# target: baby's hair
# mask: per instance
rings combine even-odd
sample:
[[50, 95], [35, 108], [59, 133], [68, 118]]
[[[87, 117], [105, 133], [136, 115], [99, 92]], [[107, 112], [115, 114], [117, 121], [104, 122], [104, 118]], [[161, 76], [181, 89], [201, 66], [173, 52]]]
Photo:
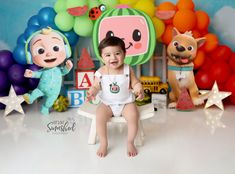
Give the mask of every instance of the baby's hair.
[[46, 27], [48, 28], [43, 28], [40, 33], [40, 34], [47, 35], [51, 33], [52, 31], [51, 27]]
[[126, 53], [125, 44], [123, 40], [117, 37], [113, 36], [109, 37], [107, 37], [103, 39], [100, 43], [98, 47], [98, 50], [101, 57], [102, 53], [102, 50], [107, 47], [110, 46], [119, 46], [122, 50], [125, 54]]

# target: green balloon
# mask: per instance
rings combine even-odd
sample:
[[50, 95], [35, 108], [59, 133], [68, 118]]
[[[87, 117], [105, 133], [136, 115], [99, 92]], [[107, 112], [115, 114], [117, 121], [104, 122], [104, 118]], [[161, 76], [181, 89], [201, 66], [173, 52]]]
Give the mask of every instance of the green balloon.
[[119, 4], [118, 0], [100, 0], [100, 3], [105, 5], [106, 7], [106, 9], [110, 9], [115, 7], [115, 6]]
[[56, 12], [57, 13], [64, 11], [66, 11], [66, 1], [64, 0], [57, 0], [54, 6], [54, 9]]
[[87, 37], [91, 36], [93, 28], [93, 23], [89, 18], [88, 16], [84, 15], [85, 16], [76, 17], [74, 27], [75, 34], [76, 33], [80, 36]]
[[81, 6], [88, 5], [87, 2], [87, 0], [67, 0], [66, 7], [69, 8]]
[[98, 0], [89, 0], [88, 3], [89, 10], [90, 9], [94, 7], [98, 7], [100, 4]]
[[63, 12], [57, 13], [56, 17], [55, 18], [55, 23], [58, 28], [63, 31], [70, 31], [73, 27], [74, 21], [74, 17], [69, 14], [65, 11]]

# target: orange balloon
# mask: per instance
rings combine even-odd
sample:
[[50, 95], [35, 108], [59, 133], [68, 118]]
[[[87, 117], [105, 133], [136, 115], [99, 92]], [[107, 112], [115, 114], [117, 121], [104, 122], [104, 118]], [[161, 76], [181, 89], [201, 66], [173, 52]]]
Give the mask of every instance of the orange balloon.
[[197, 18], [197, 22], [196, 26], [198, 30], [207, 30], [208, 28], [209, 22], [210, 24], [210, 19], [207, 13], [201, 10], [197, 11], [196, 10], [196, 14], [195, 12]]
[[192, 29], [192, 34], [194, 38], [200, 38], [201, 36], [200, 32], [198, 30], [194, 29], [193, 31]]
[[189, 10], [179, 10], [175, 15], [173, 19], [173, 25], [181, 32], [191, 31], [196, 25], [197, 20], [196, 15], [193, 11]]
[[215, 50], [218, 45], [219, 41], [218, 42], [218, 38], [215, 34], [209, 33], [203, 36], [206, 38], [206, 42], [203, 44], [202, 49], [206, 52], [210, 52], [214, 50]]
[[198, 51], [197, 49], [197, 54], [193, 62], [194, 64], [194, 69], [197, 69], [204, 63], [205, 59], [205, 55], [204, 50], [203, 52], [200, 48]]
[[186, 9], [190, 10], [194, 10], [194, 8], [195, 6], [193, 1], [191, 0], [179, 0], [177, 4], [176, 5], [179, 10]]
[[161, 38], [162, 42], [168, 45], [171, 41], [172, 39], [172, 33], [173, 35], [172, 31], [174, 26], [172, 25], [167, 25], [164, 33], [162, 34]]
[[[177, 9], [176, 5], [175, 5], [171, 2], [164, 2], [162, 3], [157, 7], [156, 6], [156, 10], [161, 11], [175, 11], [176, 13]], [[171, 24], [173, 20], [173, 17], [169, 19], [163, 20], [165, 24]]]
[[157, 10], [161, 10], [165, 11], [170, 10], [176, 11], [177, 9], [175, 5], [171, 2], [164, 2], [160, 4], [157, 8]]

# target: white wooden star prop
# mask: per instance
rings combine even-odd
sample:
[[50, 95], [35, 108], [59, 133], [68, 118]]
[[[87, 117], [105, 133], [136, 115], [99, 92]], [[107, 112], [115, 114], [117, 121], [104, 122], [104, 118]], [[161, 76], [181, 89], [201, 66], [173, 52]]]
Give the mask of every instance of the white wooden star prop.
[[5, 116], [7, 115], [14, 110], [20, 112], [22, 114], [24, 114], [24, 112], [22, 108], [21, 104], [24, 100], [22, 95], [17, 96], [13, 87], [14, 86], [11, 86], [9, 94], [9, 96], [4, 97], [0, 97], [0, 103], [2, 103], [6, 106], [4, 114]]
[[209, 95], [209, 97], [206, 103], [205, 108], [205, 109], [213, 105], [215, 105], [221, 109], [221, 110], [225, 110], [224, 109], [222, 101], [223, 99], [231, 95], [231, 92], [222, 92], [218, 90], [218, 86], [216, 82], [215, 82]]

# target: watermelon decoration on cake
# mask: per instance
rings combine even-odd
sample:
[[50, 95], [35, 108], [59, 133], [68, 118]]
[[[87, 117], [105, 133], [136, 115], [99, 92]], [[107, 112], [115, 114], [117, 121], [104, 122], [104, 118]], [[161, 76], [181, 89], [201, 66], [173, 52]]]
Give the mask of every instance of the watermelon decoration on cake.
[[96, 21], [94, 25], [93, 32], [93, 39], [92, 37], [93, 43], [94, 51], [97, 57], [102, 61], [102, 60], [99, 54], [98, 47], [99, 43], [106, 37], [115, 36], [121, 38], [125, 42], [126, 50], [126, 57], [124, 61], [127, 64], [132, 65], [143, 64], [147, 62], [152, 56], [154, 52], [156, 43], [156, 36], [154, 26], [149, 16], [142, 11], [131, 8], [124, 7], [119, 7], [105, 11]]
[[190, 111], [194, 109], [195, 107], [189, 94], [186, 88], [183, 88], [181, 91], [181, 93], [179, 97], [177, 102], [176, 109], [180, 111]]
[[86, 48], [84, 48], [83, 47], [82, 52], [80, 56], [80, 58], [77, 64], [77, 66], [79, 70], [83, 70], [94, 69], [95, 67], [94, 63], [88, 52]]

